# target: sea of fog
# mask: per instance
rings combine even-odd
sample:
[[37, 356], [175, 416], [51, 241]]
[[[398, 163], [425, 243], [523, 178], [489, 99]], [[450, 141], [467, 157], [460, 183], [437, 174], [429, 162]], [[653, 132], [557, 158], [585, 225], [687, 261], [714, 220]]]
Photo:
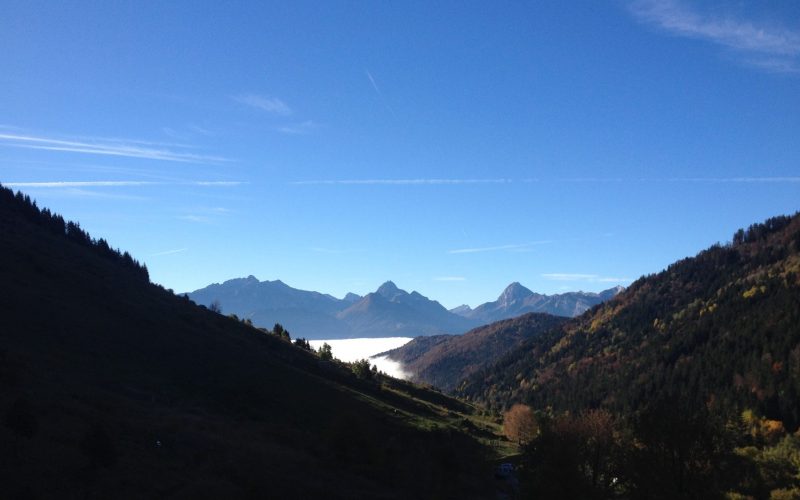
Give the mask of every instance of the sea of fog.
[[390, 360], [385, 356], [375, 357], [375, 355], [404, 345], [413, 338], [401, 337], [391, 337], [389, 338], [366, 338], [323, 340], [310, 340], [309, 342], [314, 349], [319, 349], [324, 343], [328, 343], [332, 348], [332, 352], [334, 357], [346, 362], [367, 358], [383, 372], [397, 378], [407, 379], [409, 374], [403, 371], [402, 363]]

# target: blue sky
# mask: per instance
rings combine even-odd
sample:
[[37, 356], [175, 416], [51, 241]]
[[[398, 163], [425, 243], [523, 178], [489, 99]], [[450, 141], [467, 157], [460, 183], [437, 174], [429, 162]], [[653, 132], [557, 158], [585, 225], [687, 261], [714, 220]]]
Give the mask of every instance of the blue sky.
[[340, 296], [349, 291], [365, 294], [389, 279], [452, 306], [491, 301], [513, 280], [545, 294], [577, 289], [596, 291], [632, 281], [730, 236], [739, 227], [800, 209], [800, 5], [796, 2], [718, 2], [679, 0], [594, 2], [258, 2], [218, 5], [207, 2], [4, 2], [0, 28], [0, 179], [146, 262], [153, 280], [179, 292], [250, 274]]

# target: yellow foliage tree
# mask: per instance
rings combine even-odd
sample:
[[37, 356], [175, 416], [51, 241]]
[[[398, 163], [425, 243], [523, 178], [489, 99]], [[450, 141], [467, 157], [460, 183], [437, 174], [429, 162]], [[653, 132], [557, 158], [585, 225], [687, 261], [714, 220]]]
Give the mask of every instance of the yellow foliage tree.
[[507, 438], [520, 444], [526, 444], [535, 438], [538, 433], [539, 427], [534, 412], [529, 406], [522, 404], [515, 404], [504, 415], [504, 433]]

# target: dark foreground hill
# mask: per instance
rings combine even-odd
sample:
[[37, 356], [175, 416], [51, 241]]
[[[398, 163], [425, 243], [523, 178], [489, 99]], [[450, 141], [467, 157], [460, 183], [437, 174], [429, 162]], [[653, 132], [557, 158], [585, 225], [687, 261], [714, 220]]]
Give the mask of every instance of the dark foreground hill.
[[411, 380], [431, 384], [446, 391], [453, 391], [461, 380], [498, 361], [504, 355], [518, 347], [524, 342], [565, 322], [568, 318], [538, 313], [529, 313], [517, 318], [504, 320], [474, 329], [462, 335], [443, 335], [427, 337], [418, 337], [401, 347], [384, 353], [391, 359], [402, 363], [404, 370], [411, 373]]
[[574, 410], [602, 407], [626, 413], [635, 412], [654, 400], [677, 399], [732, 415], [749, 408], [794, 430], [800, 425], [800, 216], [775, 218], [736, 233], [731, 244], [713, 246], [694, 257], [678, 261], [660, 273], [641, 278], [616, 297], [559, 328], [530, 340], [492, 367], [472, 377], [459, 391], [464, 396], [502, 406], [511, 401], [524, 401], [538, 407]]
[[275, 336], [204, 309], [149, 283], [144, 266], [90, 237], [78, 227], [39, 209], [22, 197], [0, 187], [0, 487], [5, 498], [490, 498], [491, 469], [484, 466], [485, 448], [461, 427], [480, 435], [468, 406], [439, 394], [376, 375], [357, 378], [347, 365], [326, 361]]

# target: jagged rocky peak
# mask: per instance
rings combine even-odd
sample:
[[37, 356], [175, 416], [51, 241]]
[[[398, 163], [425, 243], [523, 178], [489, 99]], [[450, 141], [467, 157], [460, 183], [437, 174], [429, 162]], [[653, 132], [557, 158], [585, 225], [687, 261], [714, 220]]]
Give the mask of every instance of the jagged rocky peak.
[[602, 300], [608, 300], [614, 297], [625, 290], [625, 287], [619, 285], [609, 289], [605, 290], [599, 293]]
[[391, 281], [386, 281], [377, 289], [376, 293], [382, 296], [387, 299], [391, 300], [399, 295], [403, 295], [407, 293], [400, 289]]
[[258, 284], [259, 280], [253, 275], [249, 275], [248, 277], [244, 278], [234, 278], [223, 282], [223, 285], [231, 285], [254, 284]]
[[453, 313], [461, 315], [466, 314], [472, 311], [472, 309], [469, 305], [465, 304], [461, 305], [449, 310]]
[[515, 301], [523, 299], [533, 294], [533, 292], [520, 284], [519, 282], [513, 282], [504, 290], [498, 300], [502, 305], [506, 306], [515, 302]]
[[350, 292], [349, 292], [344, 296], [343, 301], [354, 303], [358, 301], [362, 298], [360, 295]]

